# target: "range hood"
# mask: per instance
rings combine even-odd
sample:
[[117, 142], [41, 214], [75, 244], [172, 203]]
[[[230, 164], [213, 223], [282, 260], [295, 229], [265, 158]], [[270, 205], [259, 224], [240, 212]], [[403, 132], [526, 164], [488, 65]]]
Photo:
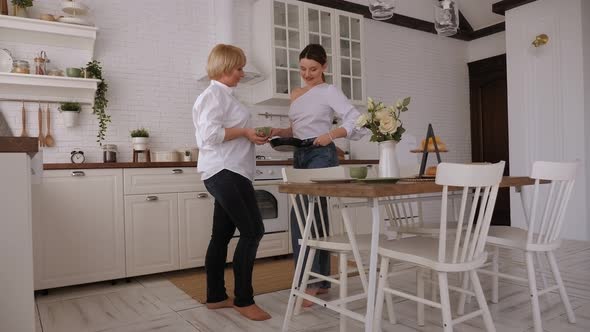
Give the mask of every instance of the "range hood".
[[[210, 11], [211, 15], [214, 19], [213, 30], [213, 34], [215, 37], [214, 45], [219, 43], [236, 45], [234, 35], [234, 24], [235, 20], [233, 7], [236, 5], [234, 0], [209, 0]], [[250, 85], [255, 84], [264, 80], [262, 73], [253, 66], [250, 61], [247, 61], [244, 71], [245, 76], [240, 81], [239, 85]], [[209, 82], [210, 80], [206, 73], [198, 79], [201, 82]]]

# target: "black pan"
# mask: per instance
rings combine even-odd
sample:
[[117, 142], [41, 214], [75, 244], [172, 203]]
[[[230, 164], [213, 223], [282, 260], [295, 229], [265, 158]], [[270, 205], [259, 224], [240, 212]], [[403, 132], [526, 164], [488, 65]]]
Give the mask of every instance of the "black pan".
[[302, 145], [302, 140], [294, 137], [275, 137], [270, 140], [270, 143], [271, 147], [277, 151], [284, 152], [289, 152], [294, 151], [294, 150]]

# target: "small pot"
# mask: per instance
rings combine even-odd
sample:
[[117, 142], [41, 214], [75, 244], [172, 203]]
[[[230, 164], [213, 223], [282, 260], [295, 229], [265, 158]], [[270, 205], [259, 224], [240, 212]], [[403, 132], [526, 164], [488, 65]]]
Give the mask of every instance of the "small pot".
[[137, 151], [143, 151], [147, 150], [147, 146], [149, 139], [149, 137], [132, 137], [133, 149]]
[[74, 127], [77, 125], [79, 114], [79, 112], [71, 111], [62, 111], [61, 114], [62, 118], [64, 122], [64, 126], [68, 128]]

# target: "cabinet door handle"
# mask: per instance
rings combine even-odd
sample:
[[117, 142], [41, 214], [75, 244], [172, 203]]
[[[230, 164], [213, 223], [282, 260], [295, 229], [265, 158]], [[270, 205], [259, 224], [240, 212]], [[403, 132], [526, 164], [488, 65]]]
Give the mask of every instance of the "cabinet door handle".
[[85, 173], [82, 171], [72, 171], [71, 176], [85, 176]]
[[174, 169], [171, 171], [175, 174], [182, 174], [183, 172], [183, 170], [181, 169]]
[[196, 198], [203, 199], [208, 197], [208, 194], [206, 193], [200, 193], [196, 196], [198, 197]]
[[154, 201], [158, 200], [158, 196], [147, 196], [146, 199], [146, 201]]

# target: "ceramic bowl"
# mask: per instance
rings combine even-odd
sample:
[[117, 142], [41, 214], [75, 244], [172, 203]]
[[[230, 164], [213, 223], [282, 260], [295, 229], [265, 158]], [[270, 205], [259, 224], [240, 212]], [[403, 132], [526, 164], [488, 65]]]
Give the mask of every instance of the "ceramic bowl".
[[66, 75], [69, 77], [82, 77], [82, 71], [80, 68], [70, 67], [71, 68], [66, 68]]
[[349, 174], [351, 178], [362, 179], [366, 178], [368, 171], [367, 167], [350, 167], [349, 172]]
[[269, 136], [271, 132], [272, 127], [268, 126], [263, 126], [265, 127], [259, 127], [255, 128], [257, 134], [260, 134], [264, 136]]

